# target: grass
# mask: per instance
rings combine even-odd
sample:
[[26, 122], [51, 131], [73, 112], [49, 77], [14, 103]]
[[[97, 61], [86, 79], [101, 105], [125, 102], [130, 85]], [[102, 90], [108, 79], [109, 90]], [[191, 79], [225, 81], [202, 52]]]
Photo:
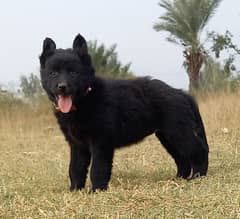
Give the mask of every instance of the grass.
[[47, 107], [36, 112], [20, 107], [1, 108], [0, 114], [0, 218], [235, 218], [240, 218], [240, 107], [239, 94], [222, 94], [206, 96], [199, 101], [200, 109], [205, 123], [210, 149], [210, 161], [209, 172], [207, 177], [188, 182], [174, 177], [176, 171], [174, 162], [161, 146], [154, 136], [150, 136], [137, 145], [117, 151], [115, 156], [113, 172], [110, 186], [108, 191], [94, 194], [89, 193], [90, 189], [89, 179], [84, 191], [70, 193], [68, 189], [69, 185], [68, 173], [69, 149], [53, 118]]

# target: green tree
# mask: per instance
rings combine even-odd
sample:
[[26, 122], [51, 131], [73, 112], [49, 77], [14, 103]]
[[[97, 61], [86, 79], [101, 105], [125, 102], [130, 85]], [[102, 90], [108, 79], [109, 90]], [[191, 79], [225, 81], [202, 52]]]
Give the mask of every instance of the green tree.
[[[202, 91], [213, 92], [225, 90], [226, 91], [235, 91], [239, 87], [240, 77], [239, 72], [235, 64], [237, 58], [239, 58], [240, 50], [237, 45], [233, 43], [233, 35], [228, 31], [225, 32], [225, 34], [220, 34], [213, 31], [208, 34], [208, 41], [210, 42], [211, 46], [208, 52], [209, 55], [206, 62], [204, 66], [201, 70], [200, 78], [201, 88]], [[215, 58], [218, 59], [221, 57], [221, 61], [213, 59]], [[209, 56], [212, 52], [214, 57]], [[224, 58], [220, 56], [224, 53]]]
[[124, 65], [118, 60], [118, 55], [116, 51], [116, 44], [111, 46], [110, 48], [105, 48], [107, 47], [103, 44], [98, 45], [97, 41], [90, 41], [88, 44], [89, 54], [91, 55], [94, 68], [95, 68], [96, 72], [97, 75], [109, 78], [126, 78], [133, 77], [133, 75], [129, 70], [131, 63]]
[[208, 60], [202, 69], [200, 75], [201, 91], [206, 92], [214, 92], [219, 91], [224, 89], [228, 86], [230, 79], [230, 72], [224, 70], [224, 69], [223, 65], [219, 62], [215, 61], [213, 58], [209, 57]]
[[232, 42], [233, 35], [228, 31], [225, 32], [225, 34], [220, 34], [213, 31], [209, 33], [208, 32], [208, 37], [211, 41], [212, 45], [210, 49], [214, 54], [216, 58], [219, 58], [221, 54], [223, 51], [227, 52], [228, 56], [224, 61], [224, 70], [227, 72], [236, 72], [237, 70], [235, 63], [237, 56], [239, 59], [240, 54], [240, 50], [237, 45]]
[[240, 50], [237, 46], [237, 45], [232, 42], [233, 35], [227, 30], [225, 33], [226, 34], [220, 34], [213, 31], [209, 33], [208, 34], [208, 38], [210, 38], [211, 39], [213, 44], [211, 48], [211, 51], [215, 53], [216, 58], [218, 58], [220, 57], [220, 53], [225, 50], [232, 50], [235, 54], [233, 55], [240, 55]]
[[41, 96], [43, 94], [43, 90], [41, 84], [41, 82], [37, 75], [36, 75], [32, 73], [27, 77], [28, 76], [21, 76], [20, 81], [20, 91], [23, 95], [25, 98], [30, 99]]
[[189, 79], [189, 87], [190, 93], [199, 88], [199, 80], [200, 70], [203, 64], [206, 57], [206, 53], [200, 38], [203, 30], [206, 26], [218, 7], [222, 0], [161, 0], [158, 5], [166, 10], [165, 14], [159, 17], [160, 21], [153, 26], [156, 31], [166, 31], [170, 34], [167, 39], [168, 41], [179, 45], [183, 47], [183, 55], [185, 59], [183, 64], [186, 69]]
[[238, 74], [236, 74], [235, 69], [232, 69], [226, 66], [229, 66], [228, 59], [226, 59], [223, 63], [219, 62], [218, 62], [214, 59], [210, 57], [208, 57], [208, 59], [203, 68], [201, 69], [200, 78], [201, 88], [200, 86], [201, 91], [206, 92], [230, 91], [235, 91], [239, 86], [240, 78]]

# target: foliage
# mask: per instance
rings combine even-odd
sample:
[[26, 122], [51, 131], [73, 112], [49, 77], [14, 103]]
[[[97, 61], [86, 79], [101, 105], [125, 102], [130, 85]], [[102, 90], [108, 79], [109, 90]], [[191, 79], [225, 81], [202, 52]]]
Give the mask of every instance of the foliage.
[[236, 54], [240, 55], [240, 50], [232, 41], [233, 36], [228, 30], [224, 33], [226, 34], [220, 34], [213, 31], [209, 33], [208, 34], [208, 38], [210, 38], [212, 40], [213, 44], [212, 48], [211, 46], [211, 51], [215, 53], [216, 58], [219, 58], [222, 51], [227, 50], [227, 51], [232, 50]]
[[27, 77], [28, 76], [21, 76], [20, 81], [20, 93], [22, 93], [25, 98], [30, 99], [36, 98], [42, 95], [43, 93], [43, 89], [41, 85], [41, 82], [37, 75], [36, 75], [32, 73]]
[[[205, 62], [204, 67], [201, 71], [200, 84], [201, 82], [201, 88], [200, 90], [205, 92], [214, 91], [214, 92], [222, 90], [229, 91], [234, 91], [238, 88], [240, 83], [239, 78], [240, 80], [239, 72], [236, 67], [235, 63], [240, 53], [240, 51], [236, 45], [232, 41], [233, 35], [228, 31], [225, 32], [225, 34], [220, 34], [213, 31], [208, 34], [208, 41], [212, 44], [208, 52], [208, 56]], [[223, 59], [221, 56], [222, 52], [226, 58]], [[221, 61], [214, 60], [214, 58], [221, 59]], [[214, 57], [209, 56], [213, 52]]]
[[235, 63], [237, 56], [238, 58], [240, 54], [240, 50], [237, 45], [232, 42], [233, 35], [228, 31], [225, 32], [225, 34], [220, 34], [213, 31], [209, 33], [208, 32], [208, 36], [210, 40], [211, 40], [213, 45], [212, 46], [210, 49], [215, 55], [216, 58], [220, 58], [221, 53], [222, 53], [227, 50], [228, 56], [224, 61], [224, 70], [230, 74], [232, 73], [230, 72], [235, 72], [236, 74], [237, 69], [234, 63]]
[[224, 65], [219, 62], [215, 61], [213, 58], [209, 57], [208, 58], [200, 74], [200, 82], [201, 86], [200, 91], [205, 92], [231, 91], [235, 91], [239, 88], [240, 82], [238, 75], [235, 75], [233, 71], [227, 67], [230, 64], [226, 63]]
[[200, 35], [212, 16], [213, 16], [217, 8], [221, 2], [221, 0], [163, 0], [159, 2], [159, 6], [165, 9], [166, 13], [162, 16], [159, 17], [161, 23], [156, 23], [153, 28], [157, 31], [166, 31], [170, 33], [170, 36], [166, 39], [172, 42], [181, 45], [185, 47], [189, 47], [198, 50], [199, 45]]
[[133, 75], [129, 70], [131, 63], [124, 65], [118, 60], [118, 55], [116, 51], [116, 44], [113, 45], [109, 48], [105, 48], [107, 47], [103, 44], [98, 45], [97, 41], [90, 41], [88, 44], [89, 50], [89, 54], [91, 55], [94, 68], [95, 68], [96, 72], [97, 75], [102, 76], [108, 78], [126, 78], [133, 77]]
[[206, 56], [205, 50], [200, 40], [201, 33], [208, 23], [211, 18], [215, 13], [222, 0], [161, 0], [158, 5], [166, 10], [165, 14], [159, 17], [160, 21], [153, 26], [156, 31], [166, 31], [170, 34], [167, 39], [170, 42], [183, 46], [184, 50], [183, 55], [185, 59], [184, 66], [186, 69], [189, 77], [190, 83], [189, 89], [191, 91], [195, 90], [199, 88], [199, 78], [200, 70], [205, 60]]

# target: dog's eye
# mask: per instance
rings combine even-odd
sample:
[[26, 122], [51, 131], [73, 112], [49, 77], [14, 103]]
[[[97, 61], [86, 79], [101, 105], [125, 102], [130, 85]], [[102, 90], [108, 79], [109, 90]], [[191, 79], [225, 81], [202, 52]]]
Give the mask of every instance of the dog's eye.
[[75, 71], [73, 71], [69, 73], [73, 76], [75, 76], [79, 74], [79, 73]]
[[51, 77], [52, 75], [53, 77], [58, 75], [58, 72], [57, 71], [53, 71], [49, 73]]

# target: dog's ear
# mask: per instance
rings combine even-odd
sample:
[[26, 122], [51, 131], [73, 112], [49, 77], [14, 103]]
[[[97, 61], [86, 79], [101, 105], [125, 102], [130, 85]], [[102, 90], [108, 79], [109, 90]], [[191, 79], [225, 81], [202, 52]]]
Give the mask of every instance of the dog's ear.
[[73, 42], [73, 51], [75, 51], [77, 53], [81, 60], [84, 65], [86, 65], [91, 66], [92, 64], [91, 58], [89, 54], [88, 55], [88, 50], [87, 43], [83, 36], [82, 37], [79, 33], [75, 38]]
[[88, 55], [88, 50], [86, 41], [83, 36], [82, 37], [79, 33], [75, 38], [73, 42], [73, 50], [78, 53], [78, 54], [80, 57], [83, 56]]
[[43, 40], [43, 45], [42, 54], [40, 56], [40, 62], [41, 66], [44, 66], [47, 58], [53, 54], [56, 49], [56, 45], [54, 41], [50, 38], [45, 38], [44, 42]]

